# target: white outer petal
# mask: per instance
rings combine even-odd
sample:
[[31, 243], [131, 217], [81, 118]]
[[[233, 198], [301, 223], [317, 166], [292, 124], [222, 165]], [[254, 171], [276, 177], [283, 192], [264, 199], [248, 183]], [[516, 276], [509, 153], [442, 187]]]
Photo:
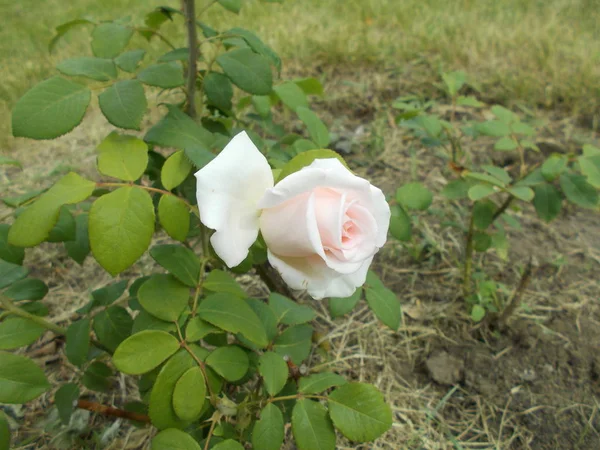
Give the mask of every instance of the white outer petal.
[[367, 258], [357, 271], [349, 274], [341, 274], [328, 267], [323, 259], [317, 256], [306, 258], [291, 258], [279, 257], [268, 250], [268, 258], [270, 263], [280, 274], [285, 282], [293, 289], [307, 291], [310, 296], [316, 299], [321, 299], [327, 297], [347, 297], [353, 294], [356, 289], [365, 283], [368, 269], [374, 257]]
[[211, 239], [214, 250], [229, 267], [235, 267], [245, 259], [251, 246], [257, 238], [259, 230], [259, 213], [258, 202], [269, 188], [273, 187], [273, 178], [271, 169], [266, 159], [253, 143], [244, 131], [235, 136], [213, 160], [195, 174], [197, 181], [197, 198], [201, 221], [207, 227], [216, 230]]

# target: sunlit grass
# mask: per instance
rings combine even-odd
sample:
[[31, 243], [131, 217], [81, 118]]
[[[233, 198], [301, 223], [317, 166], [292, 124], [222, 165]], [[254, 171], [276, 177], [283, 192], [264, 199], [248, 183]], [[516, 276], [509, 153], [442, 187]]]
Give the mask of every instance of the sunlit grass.
[[[285, 0], [279, 4], [248, 0], [237, 17], [215, 4], [202, 19], [219, 30], [238, 25], [254, 30], [275, 49], [287, 63], [309, 69], [317, 64], [372, 65], [376, 68], [396, 70], [401, 74], [408, 63], [420, 62], [426, 82], [442, 70], [463, 69], [492, 99], [500, 101], [522, 100], [533, 106], [560, 107], [570, 112], [590, 112], [597, 109], [600, 95], [600, 10], [596, 0], [359, 0]], [[25, 0], [20, 2], [4, 2], [2, 9], [3, 24], [0, 28], [0, 118], [0, 135], [5, 135], [9, 127], [9, 110], [18, 98], [31, 86], [52, 74], [55, 63], [68, 56], [89, 54], [89, 28], [71, 32], [50, 56], [47, 45], [57, 24], [86, 15], [105, 20], [131, 14], [133, 23], [141, 23], [145, 13], [160, 5], [179, 7], [179, 2], [171, 0], [104, 0], [43, 1]], [[163, 28], [167, 35], [182, 42], [181, 18]], [[130, 46], [144, 46], [144, 41], [138, 37]], [[163, 45], [156, 41], [152, 46], [159, 51]], [[198, 2], [199, 10], [209, 0]]]

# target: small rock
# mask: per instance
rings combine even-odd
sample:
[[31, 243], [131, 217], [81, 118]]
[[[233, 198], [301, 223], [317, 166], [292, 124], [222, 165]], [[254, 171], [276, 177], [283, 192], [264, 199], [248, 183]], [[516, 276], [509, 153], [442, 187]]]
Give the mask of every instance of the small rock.
[[444, 385], [454, 385], [462, 379], [464, 368], [464, 361], [442, 350], [434, 352], [426, 361], [426, 367], [431, 378], [438, 383]]
[[529, 369], [525, 369], [520, 375], [520, 378], [524, 381], [528, 381], [530, 382], [535, 380], [537, 376], [535, 370], [531, 368], [527, 368]]

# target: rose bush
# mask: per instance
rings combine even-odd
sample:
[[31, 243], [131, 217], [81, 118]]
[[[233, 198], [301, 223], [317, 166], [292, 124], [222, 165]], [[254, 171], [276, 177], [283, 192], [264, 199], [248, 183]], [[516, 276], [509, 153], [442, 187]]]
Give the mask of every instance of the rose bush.
[[364, 284], [369, 267], [375, 254], [385, 243], [390, 220], [390, 209], [382, 191], [349, 171], [338, 159], [316, 159], [309, 165], [275, 183], [273, 173], [266, 159], [244, 131], [235, 136], [216, 158], [196, 173], [198, 206], [202, 223], [216, 232], [210, 237], [214, 250], [228, 267], [234, 267], [244, 260], [260, 231], [267, 245], [269, 261], [292, 289], [305, 290], [314, 298], [350, 296], [356, 288]]

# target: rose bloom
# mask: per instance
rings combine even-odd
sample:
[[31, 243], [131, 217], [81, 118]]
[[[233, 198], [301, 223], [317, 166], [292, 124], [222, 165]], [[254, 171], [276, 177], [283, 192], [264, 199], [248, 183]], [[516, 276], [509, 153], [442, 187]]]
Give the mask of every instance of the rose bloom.
[[269, 262], [292, 289], [305, 290], [315, 299], [326, 297], [348, 297], [365, 282], [367, 272], [375, 254], [385, 243], [390, 220], [390, 209], [381, 190], [371, 185], [368, 181], [353, 174], [337, 159], [319, 159], [275, 184], [272, 171], [266, 159], [244, 131], [235, 136], [217, 157], [196, 173], [198, 206], [202, 223], [216, 232], [211, 236], [211, 245], [228, 267], [235, 267], [246, 258], [260, 231], [267, 245]]

